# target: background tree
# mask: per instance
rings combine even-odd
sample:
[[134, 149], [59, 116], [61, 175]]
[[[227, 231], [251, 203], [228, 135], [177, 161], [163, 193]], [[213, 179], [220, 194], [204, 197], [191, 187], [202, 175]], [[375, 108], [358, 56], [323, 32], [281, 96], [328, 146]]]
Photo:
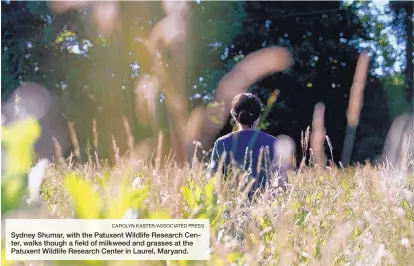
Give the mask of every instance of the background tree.
[[414, 6], [411, 1], [392, 1], [389, 6], [393, 9], [397, 16], [394, 22], [394, 26], [398, 28], [400, 24], [405, 30], [403, 34], [405, 41], [406, 45], [405, 54], [405, 61], [406, 65], [405, 70], [405, 75], [407, 82], [408, 87], [407, 88], [407, 95], [409, 99], [413, 97], [412, 95], [413, 81], [413, 63], [414, 65], [413, 56], [413, 44], [414, 46], [413, 37], [413, 20]]
[[[224, 55], [230, 59], [238, 60], [238, 56], [247, 54], [263, 47], [280, 44], [290, 48], [294, 56], [294, 67], [285, 73], [274, 75], [264, 79], [253, 86], [252, 90], [258, 93], [265, 102], [276, 88], [280, 91], [277, 102], [271, 109], [264, 126], [265, 130], [273, 135], [286, 134], [292, 136], [297, 144], [297, 154], [301, 154], [300, 145], [301, 132], [311, 125], [313, 109], [316, 103], [320, 101], [326, 105], [325, 117], [327, 134], [332, 142], [334, 159], [339, 160], [346, 124], [346, 116], [345, 112], [349, 98], [349, 90], [351, 86], [358, 54], [361, 50], [360, 44], [361, 40], [369, 40], [368, 28], [364, 27], [360, 17], [353, 12], [354, 6], [347, 6], [340, 2], [323, 2], [317, 3], [299, 2], [248, 2], [245, 7], [249, 18], [245, 20], [242, 33], [236, 37], [233, 46], [228, 47], [228, 52]], [[376, 122], [370, 120], [365, 120], [359, 131], [358, 138], [364, 138], [368, 132], [362, 129]], [[365, 156], [371, 157], [380, 152], [382, 143], [380, 137], [378, 142]], [[369, 109], [365, 107], [361, 113], [371, 113], [383, 112], [385, 117], [387, 109]], [[387, 122], [381, 124], [380, 135], [387, 131]], [[376, 105], [382, 106], [386, 104], [381, 97], [376, 99]], [[355, 151], [362, 148], [358, 142], [355, 147]], [[223, 130], [222, 134], [229, 132], [229, 126]], [[369, 82], [374, 83], [374, 79], [370, 77]]]
[[[6, 2], [2, 1], [2, 8], [3, 47], [2, 52], [3, 67], [2, 96], [6, 100], [22, 81], [36, 81], [59, 95], [63, 112], [63, 122], [73, 121], [84, 160], [91, 151], [83, 147], [91, 147], [93, 141], [92, 126], [95, 118], [99, 135], [99, 153], [101, 157], [113, 157], [112, 136], [113, 134], [122, 154], [127, 148], [126, 134], [122, 118], [124, 116], [130, 125], [131, 133], [136, 140], [143, 140], [154, 134], [151, 129], [139, 122], [135, 112], [135, 96], [136, 82], [139, 77], [152, 75], [151, 62], [145, 42], [154, 26], [165, 14], [159, 2], [115, 2], [110, 6], [94, 2], [77, 4], [66, 2], [59, 6], [52, 2]], [[189, 97], [199, 93], [205, 93], [213, 88], [202, 82], [198, 88], [197, 83], [201, 82], [200, 75], [207, 68], [214, 73], [222, 70], [215, 70], [221, 49], [213, 44], [230, 42], [232, 38], [241, 28], [239, 23], [234, 23], [230, 26], [211, 23], [217, 19], [236, 20], [243, 17], [242, 3], [221, 2], [223, 3], [205, 2], [194, 4], [190, 11], [192, 20], [190, 29], [191, 43], [188, 58], [190, 70], [187, 74], [184, 90]], [[104, 16], [99, 16], [103, 10], [116, 10], [115, 14], [123, 14], [116, 20], [117, 30], [105, 31], [96, 26], [105, 26], [101, 20]], [[162, 113], [165, 106], [165, 87], [158, 93], [160, 112], [157, 118], [162, 130], [168, 130], [166, 112]], [[59, 12], [51, 12], [50, 7], [54, 8]], [[168, 61], [168, 50], [164, 57]], [[190, 99], [197, 101], [197, 96]], [[51, 135], [48, 143], [52, 143]]]
[[[409, 75], [410, 63], [405, 70], [405, 79], [394, 66], [399, 63], [399, 51], [388, 38], [390, 26], [396, 29], [397, 44], [406, 40], [406, 62], [412, 62], [412, 33], [407, 40], [410, 24], [404, 14], [412, 14], [407, 3], [398, 5], [392, 2], [396, 15], [369, 2], [193, 2], [189, 11], [188, 47], [185, 60], [187, 67], [183, 80], [183, 90], [188, 100], [187, 112], [213, 101], [216, 87], [221, 78], [239, 61], [252, 52], [264, 47], [276, 45], [288, 47], [294, 56], [294, 65], [290, 70], [262, 79], [252, 86], [251, 90], [256, 93], [265, 101], [278, 90], [277, 102], [272, 104], [267, 118], [261, 125], [264, 130], [274, 135], [285, 134], [292, 136], [300, 149], [300, 132], [311, 125], [312, 113], [316, 102], [325, 103], [325, 126], [332, 143], [334, 159], [339, 160], [346, 124], [346, 109], [357, 57], [362, 50], [369, 50], [373, 58], [354, 151], [354, 160], [362, 161], [378, 154], [389, 126], [389, 115], [393, 117], [401, 112], [400, 88], [409, 88], [405, 80]], [[121, 154], [129, 147], [122, 116], [129, 123], [132, 136], [138, 141], [150, 138], [156, 133], [152, 127], [141, 121], [143, 115], [136, 114], [135, 92], [138, 78], [155, 76], [151, 67], [153, 60], [145, 43], [154, 27], [166, 15], [159, 2], [84, 2], [76, 4], [66, 1], [57, 12], [55, 3], [2, 1], [2, 96], [5, 101], [19, 85], [21, 81], [36, 81], [56, 94], [55, 106], [49, 111], [64, 125], [69, 121], [73, 121], [84, 161], [94, 150], [90, 148], [94, 140], [92, 131], [94, 118], [98, 127], [99, 155], [103, 158], [113, 156], [112, 135], [116, 138]], [[166, 86], [157, 91], [157, 121], [162, 131], [168, 136], [168, 112], [166, 108]], [[162, 51], [162, 58], [167, 62], [173, 58], [169, 49]], [[228, 123], [219, 135], [229, 132], [233, 126]], [[52, 146], [51, 136], [44, 138]], [[69, 137], [61, 135], [60, 142]]]

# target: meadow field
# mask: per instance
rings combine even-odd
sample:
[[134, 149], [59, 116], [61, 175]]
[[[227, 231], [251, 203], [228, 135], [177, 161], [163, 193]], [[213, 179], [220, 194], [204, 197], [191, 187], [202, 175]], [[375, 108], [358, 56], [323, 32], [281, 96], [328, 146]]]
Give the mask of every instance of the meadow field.
[[[97, 266], [140, 265], [244, 265], [293, 265], [414, 265], [414, 127], [412, 122], [413, 86], [413, 5], [408, 1], [391, 1], [383, 4], [366, 1], [289, 2], [285, 1], [90, 1], [2, 1], [2, 79], [1, 172], [1, 208], [2, 224], [7, 218], [102, 219], [210, 219], [210, 261], [5, 261], [5, 229], [2, 225], [2, 265], [93, 265]], [[243, 92], [255, 93], [264, 103], [265, 109], [258, 119], [258, 129], [274, 136], [290, 136], [296, 148], [295, 168], [288, 171], [288, 185], [286, 191], [277, 187], [277, 176], [251, 202], [247, 195], [253, 183], [241, 172], [234, 171], [225, 177], [218, 173], [207, 179], [205, 160], [216, 139], [236, 129], [230, 114], [234, 97]], [[289, 159], [294, 150], [287, 145], [280, 152]]]
[[[35, 218], [110, 218], [141, 219], [164, 218], [210, 218], [211, 232], [211, 261], [171, 261], [67, 262], [27, 262], [23, 265], [326, 265], [414, 265], [414, 177], [412, 171], [402, 165], [394, 166], [386, 163], [379, 165], [360, 165], [343, 169], [334, 165], [321, 167], [312, 163], [289, 172], [289, 188], [284, 193], [270, 184], [264, 194], [258, 194], [252, 204], [245, 198], [249, 185], [241, 173], [234, 173], [225, 179], [218, 175], [208, 181], [205, 176], [205, 166], [194, 159], [192, 166], [178, 167], [171, 158], [161, 159], [155, 155], [151, 161], [138, 160], [133, 153], [119, 159], [118, 164], [112, 167], [91, 157], [87, 163], [77, 163], [74, 157], [52, 163], [41, 161], [29, 174], [28, 186], [21, 189], [23, 203], [18, 199], [13, 203], [13, 198], [7, 192], [7, 172], [14, 170], [8, 166], [2, 180], [2, 217]], [[13, 158], [23, 158], [16, 149], [14, 154], [9, 148], [7, 163], [13, 163]], [[31, 152], [20, 145], [20, 152]], [[21, 183], [26, 184], [26, 176], [22, 175]], [[413, 162], [406, 159], [405, 163], [408, 167]], [[10, 212], [4, 213], [5, 205]], [[30, 131], [21, 134], [27, 137]], [[2, 265], [7, 265], [4, 259]]]

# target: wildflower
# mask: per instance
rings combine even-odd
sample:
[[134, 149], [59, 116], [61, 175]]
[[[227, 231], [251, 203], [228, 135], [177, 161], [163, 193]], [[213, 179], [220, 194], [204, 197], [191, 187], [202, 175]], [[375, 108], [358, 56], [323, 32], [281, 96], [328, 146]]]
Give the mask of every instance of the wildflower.
[[403, 191], [405, 196], [407, 200], [407, 201], [412, 202], [414, 202], [414, 193], [411, 191], [407, 189], [403, 189], [405, 190]]
[[203, 144], [199, 141], [193, 140], [193, 142], [192, 143], [198, 147], [201, 147], [202, 145]]
[[363, 236], [363, 240], [362, 238], [364, 244], [369, 245], [373, 243], [373, 237], [369, 232], [365, 232]]
[[300, 253], [303, 257], [307, 258], [309, 255], [310, 254], [304, 251], [300, 251], [302, 252]]
[[139, 212], [131, 209], [127, 209], [125, 213], [124, 214], [123, 219], [137, 219], [139, 216]]
[[132, 187], [135, 188], [136, 188], [140, 187], [142, 182], [141, 183], [141, 179], [140, 177], [136, 177], [133, 181], [132, 183]]
[[406, 248], [409, 248], [410, 244], [410, 241], [406, 238], [402, 238], [400, 243], [401, 243], [402, 246]]
[[395, 211], [396, 215], [400, 218], [404, 218], [405, 216], [405, 210], [403, 208], [399, 207], [395, 209]]
[[36, 201], [39, 199], [39, 192], [42, 181], [45, 174], [46, 170], [50, 163], [48, 159], [41, 159], [34, 167], [30, 169], [30, 171], [28, 175], [28, 181], [29, 197], [27, 201], [28, 205], [29, 204]]

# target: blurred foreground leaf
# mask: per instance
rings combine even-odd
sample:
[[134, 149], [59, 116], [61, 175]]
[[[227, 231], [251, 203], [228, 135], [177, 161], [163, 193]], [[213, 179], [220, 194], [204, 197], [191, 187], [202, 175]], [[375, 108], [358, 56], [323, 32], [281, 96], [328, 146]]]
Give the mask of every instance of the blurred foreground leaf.
[[105, 218], [114, 219], [119, 219], [123, 217], [128, 209], [136, 210], [140, 209], [142, 204], [147, 198], [149, 194], [149, 188], [150, 187], [146, 186], [141, 189], [137, 190], [132, 190], [132, 188], [124, 192], [121, 196], [121, 198], [116, 201], [108, 202], [109, 207], [108, 213], [106, 213]]
[[101, 208], [102, 202], [101, 197], [98, 192], [93, 189], [92, 185], [88, 183], [85, 179], [79, 176], [74, 173], [71, 173], [66, 176], [65, 181], [65, 187], [68, 191], [73, 201], [75, 213], [75, 218], [88, 219], [96, 219], [100, 218]]
[[155, 210], [150, 212], [148, 219], [171, 219], [170, 215], [169, 210], [163, 209], [165, 210], [159, 209], [161, 210]]
[[26, 190], [27, 186], [27, 172], [32, 162], [34, 151], [34, 145], [41, 132], [40, 126], [34, 118], [29, 118], [12, 123], [2, 128], [1, 140], [2, 144], [5, 148], [6, 157], [2, 179], [1, 192], [2, 192], [1, 201], [1, 214], [3, 214], [17, 206]]
[[2, 127], [2, 143], [5, 147], [7, 152], [6, 163], [6, 173], [8, 177], [21, 174], [27, 171], [32, 161], [34, 151], [33, 148], [35, 142], [40, 135], [41, 130], [39, 125], [36, 120], [32, 118], [28, 118], [14, 123], [6, 127]]
[[[10, 260], [6, 260], [6, 252], [5, 248], [2, 248], [1, 251], [1, 265], [6, 266], [13, 265], [14, 262]], [[4, 246], [4, 243], [3, 244]]]
[[182, 189], [182, 194], [185, 200], [189, 207], [194, 209], [195, 207], [196, 209], [197, 205], [194, 195], [190, 189], [186, 186], [183, 186]]

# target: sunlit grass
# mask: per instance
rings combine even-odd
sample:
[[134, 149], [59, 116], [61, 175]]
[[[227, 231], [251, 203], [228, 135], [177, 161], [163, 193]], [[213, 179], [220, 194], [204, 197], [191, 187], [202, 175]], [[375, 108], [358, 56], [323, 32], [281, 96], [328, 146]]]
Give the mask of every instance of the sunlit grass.
[[[157, 170], [147, 163], [131, 158], [126, 158], [115, 167], [99, 168], [93, 164], [70, 166], [66, 164], [53, 165], [47, 172], [41, 188], [41, 199], [52, 216], [63, 218], [210, 218], [212, 228], [211, 246], [213, 250], [212, 260], [208, 262], [197, 262], [196, 265], [230, 265], [232, 260], [238, 265], [368, 265], [410, 265], [414, 259], [413, 245], [414, 241], [414, 215], [413, 176], [401, 176], [399, 170], [386, 166], [348, 168], [343, 171], [336, 168], [304, 168], [300, 174], [290, 173], [290, 189], [283, 193], [272, 186], [252, 204], [247, 201], [243, 179], [237, 174], [225, 180], [217, 176], [208, 183], [204, 175], [204, 167], [200, 164], [191, 167], [178, 167], [170, 163]], [[167, 265], [166, 262], [129, 262], [134, 265]]]
[[[91, 159], [86, 163], [75, 163], [74, 157], [49, 164], [45, 170], [35, 168], [47, 166], [43, 161], [32, 169], [28, 177], [42, 179], [25, 181], [32, 150], [31, 145], [37, 135], [36, 127], [29, 122], [3, 128], [2, 141], [7, 149], [7, 165], [15, 163], [14, 167], [6, 167], [2, 180], [2, 213], [4, 218], [54, 218], [71, 219], [76, 218], [121, 219], [201, 218], [210, 220], [211, 232], [211, 261], [170, 262], [162, 261], [111, 262], [99, 261], [54, 262], [48, 265], [148, 265], [411, 265], [414, 260], [414, 177], [411, 167], [394, 167], [389, 164], [357, 166], [343, 169], [332, 166], [324, 167], [311, 163], [289, 173], [289, 187], [285, 192], [274, 186], [275, 180], [271, 181], [264, 193], [257, 195], [253, 202], [249, 201], [247, 195], [251, 183], [242, 173], [234, 172], [225, 177], [216, 174], [212, 179], [206, 179], [205, 166], [194, 158], [192, 165], [178, 166], [174, 161], [155, 158], [154, 163], [140, 159], [135, 153], [120, 157], [114, 166]], [[29, 190], [21, 189], [15, 192], [13, 184], [17, 182], [34, 184]], [[11, 146], [18, 136], [26, 138], [25, 145]], [[302, 145], [307, 151], [309, 139], [307, 132]], [[47, 265], [43, 262], [25, 262], [26, 265]], [[25, 199], [20, 205], [16, 201], [19, 197]], [[406, 158], [405, 163], [412, 164], [412, 159]], [[21, 130], [21, 126], [25, 126], [27, 130]]]

